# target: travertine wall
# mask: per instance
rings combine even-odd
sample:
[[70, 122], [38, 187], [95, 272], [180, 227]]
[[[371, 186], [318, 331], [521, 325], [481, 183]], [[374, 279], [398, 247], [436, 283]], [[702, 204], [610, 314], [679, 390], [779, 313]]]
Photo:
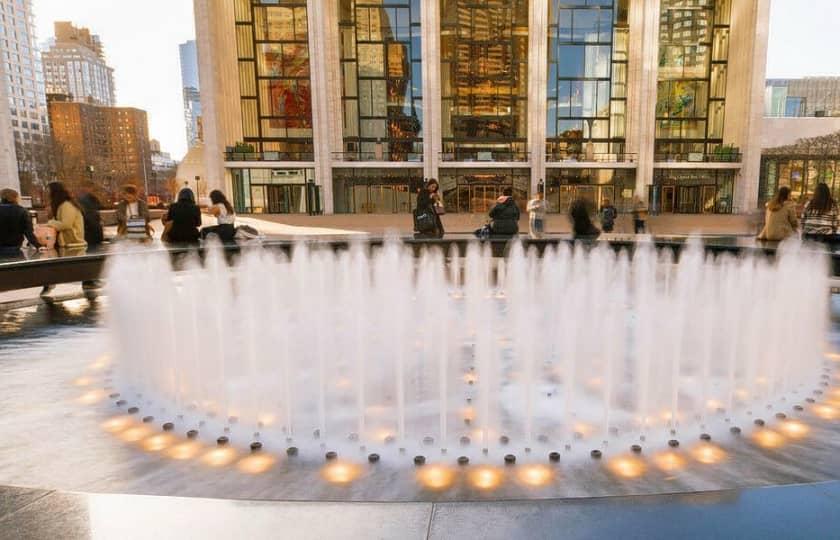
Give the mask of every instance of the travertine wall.
[[[0, 108], [0, 189], [6, 188], [10, 188], [20, 192], [20, 186], [17, 159], [11, 122], [11, 117], [9, 107], [5, 106]], [[8, 104], [8, 84], [0, 84], [0, 103]], [[4, 62], [0, 62], [0, 80], [6, 81], [6, 71]]]

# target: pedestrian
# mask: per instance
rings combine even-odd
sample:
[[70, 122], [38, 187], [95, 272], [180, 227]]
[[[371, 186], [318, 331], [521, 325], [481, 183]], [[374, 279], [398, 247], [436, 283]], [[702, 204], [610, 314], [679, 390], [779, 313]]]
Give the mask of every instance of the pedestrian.
[[814, 195], [806, 205], [801, 217], [803, 238], [809, 240], [821, 242], [831, 242], [836, 240], [836, 236], [838, 224], [838, 207], [831, 194], [827, 184], [822, 182], [817, 184]]
[[57, 245], [61, 248], [79, 248], [86, 247], [85, 235], [84, 218], [81, 207], [61, 182], [51, 182], [48, 186], [50, 209], [50, 219], [46, 225], [54, 228], [57, 232]]
[[644, 201], [637, 194], [633, 199], [633, 212], [634, 230], [635, 234], [644, 234], [646, 231], [646, 222], [648, 215], [648, 208]]
[[33, 231], [32, 219], [26, 209], [19, 205], [19, 195], [17, 191], [8, 188], [0, 190], [0, 254], [9, 255], [19, 255], [25, 238], [30, 246], [37, 249], [42, 247]]
[[198, 244], [200, 236], [199, 229], [201, 222], [201, 212], [195, 201], [195, 197], [191, 189], [183, 187], [178, 194], [177, 201], [171, 205], [163, 219], [164, 229], [163, 241], [170, 244]]
[[518, 235], [519, 231], [520, 210], [515, 201], [512, 188], [508, 187], [503, 189], [503, 195], [497, 199], [496, 203], [489, 213], [491, 219], [490, 226], [490, 234], [493, 236], [508, 237]]
[[545, 227], [545, 218], [548, 211], [548, 204], [544, 197], [544, 190], [540, 187], [537, 191], [535, 197], [528, 202], [527, 209], [529, 216], [529, 230], [531, 239], [539, 239], [543, 238]]
[[442, 201], [439, 190], [439, 184], [436, 179], [431, 179], [418, 191], [417, 203], [417, 207], [414, 214], [415, 228], [415, 238], [443, 238], [445, 231], [440, 216], [444, 211], [443, 201]]
[[796, 233], [798, 226], [797, 212], [794, 204], [790, 199], [790, 188], [786, 186], [779, 188], [774, 197], [766, 204], [765, 223], [764, 227], [758, 237], [759, 240], [779, 241], [783, 240]]
[[83, 214], [84, 222], [84, 237], [89, 247], [93, 247], [101, 245], [104, 240], [104, 231], [100, 212], [103, 208], [101, 203], [94, 193], [95, 184], [89, 180], [84, 180], [81, 186], [78, 202]]
[[578, 198], [570, 206], [569, 214], [572, 225], [572, 233], [574, 239], [591, 240], [597, 239], [601, 232], [593, 223], [590, 216], [590, 204], [586, 199]]
[[153, 230], [150, 224], [151, 218], [147, 203], [140, 198], [138, 188], [132, 184], [125, 184], [121, 190], [121, 199], [117, 207], [117, 233], [120, 238], [146, 239], [151, 238]]
[[[56, 232], [56, 243], [64, 254], [83, 254], [86, 249], [84, 217], [80, 205], [72, 196], [61, 182], [53, 182], [48, 185], [50, 216], [47, 226], [52, 227]], [[41, 296], [48, 296], [56, 285], [49, 284], [44, 286], [41, 292]], [[90, 288], [98, 286], [98, 281], [83, 282], [83, 288]]]
[[615, 206], [614, 207], [609, 199], [605, 198], [602, 202], [602, 206], [600, 212], [600, 219], [603, 232], [608, 233], [612, 233], [614, 230], [615, 222], [618, 216], [618, 212]]
[[218, 225], [201, 228], [201, 238], [206, 239], [208, 235], [215, 234], [223, 242], [233, 242], [236, 231], [235, 228], [235, 219], [236, 215], [232, 206], [223, 193], [219, 190], [212, 190], [209, 196], [212, 204], [208, 209], [209, 214], [216, 217]]

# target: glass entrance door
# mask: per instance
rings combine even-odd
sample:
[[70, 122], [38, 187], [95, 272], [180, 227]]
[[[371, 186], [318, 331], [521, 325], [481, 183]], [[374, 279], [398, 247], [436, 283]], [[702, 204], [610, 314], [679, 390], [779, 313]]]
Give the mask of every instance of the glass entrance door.
[[475, 213], [487, 213], [493, 206], [501, 193], [499, 186], [493, 185], [479, 185], [470, 185], [470, 212]]
[[675, 209], [675, 186], [664, 186], [662, 189], [662, 193], [661, 212], [666, 213], [673, 213]]
[[701, 187], [702, 213], [715, 213], [716, 209], [716, 187], [712, 185], [705, 185]]

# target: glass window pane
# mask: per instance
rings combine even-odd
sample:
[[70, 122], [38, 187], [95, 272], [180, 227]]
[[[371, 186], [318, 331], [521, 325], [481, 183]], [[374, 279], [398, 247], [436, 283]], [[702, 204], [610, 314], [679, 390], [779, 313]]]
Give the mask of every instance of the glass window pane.
[[610, 74], [611, 58], [611, 46], [586, 46], [586, 57], [585, 76], [588, 78], [608, 78]]
[[559, 76], [563, 78], [579, 78], [584, 76], [584, 63], [585, 47], [581, 46], [561, 46], [559, 53], [560, 62], [559, 65]]
[[573, 15], [573, 32], [572, 37], [573, 41], [594, 42], [598, 42], [598, 11], [587, 9], [576, 9]]
[[384, 45], [380, 44], [360, 44], [358, 46], [359, 59], [358, 57], [359, 67], [359, 75], [363, 77], [384, 77]]

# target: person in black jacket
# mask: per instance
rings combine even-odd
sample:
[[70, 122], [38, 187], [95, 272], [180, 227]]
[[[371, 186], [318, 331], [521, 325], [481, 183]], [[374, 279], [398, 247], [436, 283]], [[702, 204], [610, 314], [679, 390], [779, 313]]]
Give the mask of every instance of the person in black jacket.
[[0, 193], [0, 253], [10, 255], [19, 253], [25, 237], [33, 248], [42, 247], [33, 233], [32, 220], [27, 210], [18, 204], [19, 193], [12, 189], [2, 189]]
[[416, 217], [422, 213], [426, 213], [433, 216], [435, 224], [434, 229], [427, 231], [420, 231], [415, 218], [415, 238], [442, 238], [445, 233], [443, 225], [438, 212], [438, 207], [442, 208], [443, 204], [439, 192], [439, 185], [436, 179], [431, 179], [418, 191]]
[[503, 196], [499, 198], [494, 206], [490, 211], [489, 215], [491, 219], [490, 228], [491, 235], [496, 236], [516, 236], [519, 232], [520, 210], [513, 197], [513, 189], [509, 187], [504, 189]]
[[177, 202], [171, 205], [163, 219], [164, 225], [164, 241], [173, 244], [198, 244], [200, 236], [199, 229], [201, 223], [201, 213], [199, 208], [196, 204], [194, 195], [191, 189], [185, 188], [178, 193]]
[[569, 216], [572, 223], [573, 235], [573, 239], [589, 240], [593, 240], [598, 238], [601, 232], [592, 222], [590, 214], [590, 205], [588, 201], [584, 199], [576, 199], [570, 206]]
[[81, 208], [84, 220], [84, 237], [89, 247], [98, 246], [104, 241], [104, 237], [102, 221], [100, 213], [102, 206], [100, 202], [93, 192], [94, 183], [90, 181], [85, 181], [82, 185], [79, 196], [77, 200]]

